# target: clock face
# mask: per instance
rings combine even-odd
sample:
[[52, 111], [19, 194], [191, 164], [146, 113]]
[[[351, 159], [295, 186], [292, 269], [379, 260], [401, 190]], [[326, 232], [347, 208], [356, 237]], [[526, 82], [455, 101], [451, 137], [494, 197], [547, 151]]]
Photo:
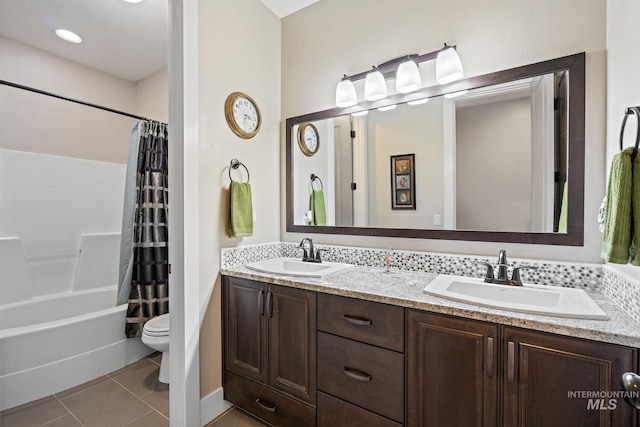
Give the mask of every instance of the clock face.
[[250, 96], [240, 92], [234, 92], [228, 96], [225, 105], [225, 117], [230, 128], [236, 135], [244, 139], [248, 139], [254, 137], [259, 131], [261, 124], [261, 116], [260, 111], [256, 103]]
[[309, 126], [304, 129], [304, 142], [308, 150], [312, 152], [316, 152], [318, 145], [318, 136], [313, 127]]
[[256, 131], [259, 125], [259, 117], [257, 109], [253, 102], [245, 97], [239, 96], [233, 104], [233, 117], [238, 127], [243, 131], [247, 133], [252, 133]]
[[301, 124], [298, 129], [298, 144], [302, 152], [307, 156], [312, 156], [318, 151], [320, 142], [319, 139], [319, 134], [317, 128], [311, 123], [307, 123], [305, 124]]

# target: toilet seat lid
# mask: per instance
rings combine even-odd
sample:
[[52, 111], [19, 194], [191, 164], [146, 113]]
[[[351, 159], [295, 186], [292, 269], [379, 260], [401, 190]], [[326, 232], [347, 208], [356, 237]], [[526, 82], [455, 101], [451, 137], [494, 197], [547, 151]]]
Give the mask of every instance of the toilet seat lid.
[[153, 318], [146, 322], [144, 326], [144, 333], [148, 333], [146, 334], [156, 336], [169, 335], [169, 315], [168, 313]]

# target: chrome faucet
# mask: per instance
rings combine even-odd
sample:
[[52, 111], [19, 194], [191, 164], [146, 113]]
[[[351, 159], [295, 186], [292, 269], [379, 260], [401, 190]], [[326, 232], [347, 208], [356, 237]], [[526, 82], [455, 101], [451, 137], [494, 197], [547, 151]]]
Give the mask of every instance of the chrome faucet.
[[[303, 250], [303, 254], [302, 261], [307, 262], [321, 263], [322, 261], [321, 256], [321, 252], [327, 250], [322, 248], [318, 249], [314, 249], [313, 242], [311, 238], [303, 238], [298, 248]], [[309, 248], [305, 247], [305, 243], [308, 243], [308, 247]]]
[[506, 250], [500, 250], [499, 253], [497, 266], [498, 270], [497, 277], [494, 276], [494, 270], [491, 264], [484, 262], [477, 263], [487, 267], [484, 282], [488, 283], [499, 284], [514, 286], [523, 286], [520, 274], [520, 270], [525, 269], [536, 269], [539, 267], [531, 266], [527, 266], [515, 267], [513, 270], [511, 279], [508, 279]]

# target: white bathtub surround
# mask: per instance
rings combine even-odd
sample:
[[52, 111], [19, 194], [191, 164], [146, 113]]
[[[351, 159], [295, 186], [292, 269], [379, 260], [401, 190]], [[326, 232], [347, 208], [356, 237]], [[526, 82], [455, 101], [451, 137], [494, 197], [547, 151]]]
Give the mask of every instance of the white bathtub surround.
[[138, 339], [125, 339], [124, 334], [124, 322], [126, 305], [114, 306], [116, 287], [68, 293], [0, 306], [0, 365], [0, 410], [10, 408], [80, 384], [125, 366], [150, 354], [151, 350]]
[[0, 271], [2, 271], [2, 280], [0, 280], [0, 294], [2, 297], [2, 303], [7, 304], [19, 301], [28, 300], [32, 298], [31, 287], [26, 285], [29, 281], [29, 275], [24, 255], [20, 238], [16, 237], [5, 237], [0, 239]]

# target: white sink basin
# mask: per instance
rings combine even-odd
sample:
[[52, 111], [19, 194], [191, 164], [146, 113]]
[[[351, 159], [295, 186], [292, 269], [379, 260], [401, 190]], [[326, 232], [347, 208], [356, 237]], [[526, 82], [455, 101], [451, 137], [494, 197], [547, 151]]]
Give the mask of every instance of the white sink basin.
[[304, 262], [298, 259], [290, 258], [278, 258], [246, 264], [246, 267], [253, 270], [266, 273], [302, 277], [322, 277], [353, 266], [350, 264], [328, 262], [324, 261], [320, 263]]
[[528, 284], [521, 287], [486, 283], [481, 279], [450, 275], [440, 275], [424, 288], [423, 292], [429, 294], [440, 297], [467, 303], [520, 312], [560, 317], [599, 320], [608, 320], [609, 316], [594, 302], [584, 290], [580, 289]]

